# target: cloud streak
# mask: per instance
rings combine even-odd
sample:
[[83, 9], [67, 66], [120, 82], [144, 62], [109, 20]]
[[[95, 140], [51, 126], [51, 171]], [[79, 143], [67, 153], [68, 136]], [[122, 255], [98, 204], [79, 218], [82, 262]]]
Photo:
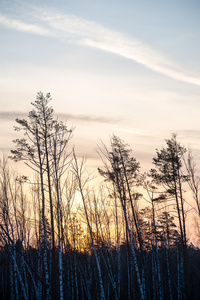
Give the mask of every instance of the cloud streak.
[[57, 116], [61, 119], [73, 120], [78, 121], [90, 123], [95, 123], [112, 124], [118, 123], [122, 120], [120, 118], [110, 117], [100, 116], [88, 115], [84, 115], [66, 114], [57, 114]]
[[154, 71], [175, 79], [200, 86], [200, 75], [197, 75], [180, 65], [170, 59], [147, 44], [140, 40], [117, 31], [109, 29], [94, 22], [83, 19], [73, 15], [62, 14], [51, 10], [45, 10], [40, 8], [32, 7], [32, 18], [42, 24], [36, 25], [30, 24], [17, 20], [10, 19], [0, 14], [0, 24], [7, 27], [17, 30], [47, 36], [53, 36], [60, 39], [60, 38], [65, 39], [69, 42], [98, 49], [112, 53], [136, 62]]
[[51, 32], [48, 30], [40, 26], [26, 23], [22, 21], [15, 19], [8, 18], [8, 17], [1, 14], [0, 15], [0, 24], [8, 28], [23, 32], [24, 32], [41, 35], [44, 36], [52, 36]]
[[0, 121], [13, 121], [17, 118], [23, 118], [27, 117], [27, 114], [20, 112], [14, 112], [11, 111], [7, 112], [0, 112]]
[[[94, 123], [111, 124], [118, 123], [122, 120], [120, 118], [108, 117], [103, 116], [87, 115], [66, 114], [60, 113], [56, 113], [55, 111], [55, 117], [57, 117], [62, 120], [76, 121], [79, 122]], [[28, 113], [18, 112], [14, 111], [11, 111], [7, 112], [0, 112], [0, 121], [13, 121], [17, 118], [23, 118], [27, 119]]]

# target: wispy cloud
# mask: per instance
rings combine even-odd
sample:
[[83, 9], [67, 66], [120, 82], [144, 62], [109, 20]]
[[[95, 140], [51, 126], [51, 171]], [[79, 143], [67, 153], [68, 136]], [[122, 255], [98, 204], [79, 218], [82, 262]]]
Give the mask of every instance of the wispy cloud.
[[24, 118], [28, 115], [27, 114], [20, 112], [14, 112], [10, 111], [8, 112], [0, 112], [0, 121], [11, 121], [16, 119], [17, 118]]
[[[56, 113], [55, 111], [55, 117], [57, 116], [59, 119], [65, 121], [65, 120], [90, 123], [99, 123], [110, 124], [119, 123], [121, 119], [120, 118], [110, 117], [101, 116], [93, 115], [82, 115], [70, 114]], [[13, 121], [17, 118], [24, 118], [26, 119], [28, 115], [28, 113], [12, 111], [8, 111], [10, 112], [0, 112], [0, 121]]]
[[80, 38], [74, 41], [78, 43], [113, 53], [137, 62], [147, 67], [152, 70], [173, 78], [179, 80], [198, 85], [200, 85], [200, 76], [189, 75], [187, 70], [186, 72], [184, 68], [157, 51], [142, 41], [117, 31], [106, 28], [94, 22], [88, 21], [77, 17], [50, 12], [45, 11], [37, 15], [39, 19], [46, 22], [55, 30], [74, 36], [75, 40], [78, 36]]
[[52, 33], [48, 30], [38, 25], [30, 24], [29, 24], [17, 19], [12, 19], [8, 17], [1, 14], [0, 15], [0, 24], [8, 28], [10, 28], [19, 31], [25, 32], [32, 33], [44, 36], [52, 36]]
[[94, 22], [83, 19], [73, 15], [69, 15], [56, 12], [54, 10], [38, 8], [31, 6], [33, 20], [43, 24], [43, 26], [39, 25], [26, 24], [26, 23], [19, 20], [13, 20], [1, 15], [0, 18], [0, 24], [16, 30], [38, 34], [46, 36], [50, 35], [60, 39], [61, 38], [67, 39], [68, 42], [79, 44], [109, 52], [137, 62], [154, 71], [175, 79], [200, 86], [200, 74], [196, 75], [193, 71], [189, 72], [186, 68], [154, 49], [143, 41], [114, 30], [109, 29]]
[[100, 116], [88, 115], [84, 115], [66, 114], [58, 114], [58, 117], [61, 119], [73, 120], [78, 121], [90, 123], [98, 123], [111, 124], [118, 123], [122, 120], [120, 118], [110, 117]]

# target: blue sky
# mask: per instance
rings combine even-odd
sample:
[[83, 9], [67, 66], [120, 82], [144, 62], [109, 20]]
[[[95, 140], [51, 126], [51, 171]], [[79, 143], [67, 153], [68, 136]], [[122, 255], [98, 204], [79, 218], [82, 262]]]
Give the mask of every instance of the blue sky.
[[146, 167], [155, 153], [155, 148], [164, 145], [164, 139], [169, 137], [172, 132], [178, 133], [179, 139], [186, 147], [190, 146], [197, 155], [200, 148], [200, 124], [199, 120], [200, 104], [200, 50], [200, 1], [115, 1], [83, 1], [18, 1], [0, 0], [0, 33], [1, 37], [0, 54], [0, 149], [5, 152], [12, 147], [12, 139], [17, 136], [13, 130], [14, 120], [17, 116], [25, 114], [31, 109], [30, 102], [34, 100], [37, 92], [51, 93], [53, 99], [52, 104], [56, 113], [70, 124], [76, 127], [73, 141], [79, 154], [88, 156], [91, 165], [97, 165], [96, 143], [101, 139], [107, 143], [111, 134], [116, 134], [130, 144], [134, 151], [136, 158]]

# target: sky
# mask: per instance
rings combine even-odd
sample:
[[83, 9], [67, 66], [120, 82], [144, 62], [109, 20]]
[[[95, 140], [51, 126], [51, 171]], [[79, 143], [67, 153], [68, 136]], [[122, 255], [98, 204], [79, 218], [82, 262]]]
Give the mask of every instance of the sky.
[[155, 154], [155, 149], [165, 145], [165, 139], [170, 138], [171, 133], [178, 133], [178, 139], [186, 148], [190, 147], [200, 163], [200, 23], [200, 2], [192, 0], [161, 1], [155, 0], [128, 1], [112, 0], [50, 0], [30, 1], [0, 0], [0, 151], [7, 154], [13, 147], [12, 140], [18, 137], [13, 129], [15, 117], [25, 117], [32, 108], [30, 103], [35, 100], [37, 92], [41, 91], [45, 94], [50, 92], [53, 99], [51, 103], [57, 116], [69, 125], [75, 128], [71, 142], [79, 156], [87, 156], [89, 166], [96, 168], [100, 162], [96, 150], [101, 140], [108, 145], [111, 135], [116, 134], [133, 148], [133, 154], [140, 163], [144, 170], [148, 169]]

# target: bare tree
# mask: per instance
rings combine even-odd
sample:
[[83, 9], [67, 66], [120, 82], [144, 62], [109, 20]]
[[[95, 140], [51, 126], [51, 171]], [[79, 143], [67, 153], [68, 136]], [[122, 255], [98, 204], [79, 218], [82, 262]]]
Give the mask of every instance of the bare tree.
[[184, 202], [182, 184], [186, 181], [188, 181], [188, 176], [183, 174], [182, 169], [182, 161], [183, 155], [187, 150], [177, 142], [177, 137], [173, 133], [171, 139], [166, 140], [167, 147], [160, 150], [156, 150], [156, 157], [153, 158], [153, 164], [155, 165], [155, 169], [151, 169], [151, 175], [155, 183], [156, 183], [164, 187], [164, 191], [165, 197], [174, 197], [177, 211], [181, 236], [181, 257], [183, 268], [181, 271], [181, 280], [183, 288], [183, 294], [186, 298], [186, 293], [188, 293], [187, 284], [188, 277], [187, 276], [187, 266], [186, 249], [187, 245], [186, 232], [185, 219]]
[[100, 264], [99, 261], [96, 249], [94, 242], [93, 234], [89, 219], [86, 204], [84, 193], [84, 190], [83, 190], [87, 182], [87, 180], [85, 181], [83, 180], [84, 166], [84, 161], [82, 161], [80, 166], [79, 167], [75, 153], [74, 151], [73, 154], [74, 158], [74, 162], [72, 165], [72, 169], [75, 175], [77, 180], [78, 186], [80, 192], [84, 207], [85, 214], [87, 222], [87, 225], [90, 233], [90, 237], [91, 239], [96, 261], [98, 273], [99, 280], [100, 294], [100, 298], [101, 300], [105, 300], [105, 294], [104, 290], [102, 277]]
[[[65, 150], [72, 133], [71, 129], [69, 130], [63, 123], [53, 119], [53, 108], [48, 104], [52, 97], [49, 93], [45, 96], [40, 91], [37, 95], [35, 102], [31, 103], [33, 105], [34, 109], [29, 112], [28, 120], [22, 119], [16, 119], [18, 126], [14, 129], [18, 131], [22, 130], [26, 138], [23, 138], [14, 140], [17, 150], [10, 150], [13, 155], [11, 158], [15, 161], [24, 160], [29, 167], [38, 173], [40, 177], [40, 181], [42, 200], [42, 211], [45, 243], [45, 247], [47, 247], [45, 220], [45, 209], [47, 193], [46, 191], [48, 188], [48, 198], [50, 205], [51, 233], [52, 247], [53, 256], [52, 254], [51, 282], [52, 292], [57, 300], [57, 281], [53, 279], [56, 272], [56, 251], [55, 230], [54, 209], [53, 192], [54, 186], [56, 191], [57, 207], [58, 216], [59, 216], [60, 206], [59, 183], [66, 167], [66, 160], [62, 161], [63, 155], [65, 155]], [[62, 280], [60, 275], [60, 297], [63, 298], [62, 293]], [[59, 217], [57, 217], [59, 234], [60, 236], [60, 222]], [[46, 265], [46, 285], [48, 281], [48, 271]], [[59, 257], [61, 256], [60, 249], [59, 251]], [[59, 267], [61, 262], [59, 258]]]
[[[135, 268], [136, 276], [140, 292], [141, 299], [145, 299], [145, 288], [141, 279], [138, 264], [131, 234], [130, 227], [128, 220], [128, 215], [127, 206], [128, 200], [131, 204], [132, 212], [137, 234], [141, 252], [143, 256], [143, 250], [141, 236], [138, 226], [138, 221], [136, 213], [133, 204], [131, 191], [131, 187], [137, 180], [138, 173], [139, 167], [139, 163], [137, 163], [136, 159], [130, 156], [131, 150], [127, 148], [128, 145], [124, 144], [118, 137], [114, 136], [111, 140], [111, 146], [112, 150], [108, 151], [107, 147], [103, 144], [101, 148], [99, 146], [99, 152], [101, 156], [104, 163], [104, 169], [99, 169], [100, 174], [106, 178], [106, 180], [111, 181], [115, 185], [121, 204], [123, 211], [126, 226], [127, 248], [128, 246], [128, 237], [130, 242], [132, 256], [128, 255], [128, 259], [133, 259], [133, 263]], [[129, 270], [129, 277], [131, 276], [131, 272]]]
[[188, 155], [186, 159], [184, 158], [185, 167], [186, 167], [189, 177], [188, 184], [192, 192], [193, 196], [194, 199], [196, 203], [197, 211], [200, 218], [200, 209], [199, 194], [200, 184], [200, 180], [199, 176], [197, 176], [196, 164], [195, 163], [194, 157], [192, 154], [191, 150], [189, 150], [188, 153]]

